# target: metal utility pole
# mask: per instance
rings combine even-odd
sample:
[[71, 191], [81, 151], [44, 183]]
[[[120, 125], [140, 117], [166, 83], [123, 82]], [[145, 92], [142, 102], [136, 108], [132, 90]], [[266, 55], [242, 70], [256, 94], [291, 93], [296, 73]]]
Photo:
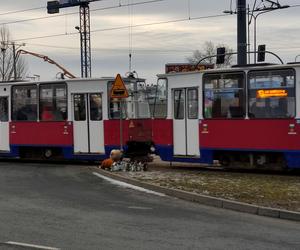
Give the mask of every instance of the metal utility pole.
[[90, 3], [86, 2], [80, 5], [80, 25], [79, 30], [80, 34], [81, 52], [81, 75], [83, 78], [87, 78], [91, 77], [91, 49], [90, 28], [90, 13], [89, 4]]
[[81, 75], [83, 78], [87, 78], [91, 77], [91, 46], [90, 23], [90, 15], [89, 2], [101, 1], [102, 0], [57, 0], [53, 1], [48, 1], [47, 5], [47, 9], [49, 14], [54, 14], [59, 13], [59, 9], [64, 8], [79, 6], [80, 22], [80, 26], [75, 28], [80, 32], [81, 55]]
[[238, 54], [237, 61], [238, 65], [246, 65], [247, 63], [247, 21], [246, 0], [237, 0], [237, 33], [238, 31], [237, 38], [237, 48]]

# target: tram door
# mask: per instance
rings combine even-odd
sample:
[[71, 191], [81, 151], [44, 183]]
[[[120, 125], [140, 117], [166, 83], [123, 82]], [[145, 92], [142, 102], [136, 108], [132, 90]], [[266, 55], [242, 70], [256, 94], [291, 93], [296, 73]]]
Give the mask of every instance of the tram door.
[[103, 111], [102, 102], [102, 93], [83, 93], [81, 94], [73, 94], [73, 111], [74, 119], [73, 123], [74, 143], [74, 153], [81, 154], [79, 153], [88, 154], [104, 154], [105, 150], [104, 145], [104, 131], [102, 111]]
[[8, 116], [9, 112], [9, 101], [7, 96], [0, 96], [0, 151], [10, 151], [9, 140], [9, 120]]
[[173, 127], [174, 149], [174, 155], [179, 156], [200, 157], [199, 138], [199, 121], [198, 116], [199, 112], [198, 107], [199, 107], [198, 88], [183, 88], [179, 89], [173, 89]]

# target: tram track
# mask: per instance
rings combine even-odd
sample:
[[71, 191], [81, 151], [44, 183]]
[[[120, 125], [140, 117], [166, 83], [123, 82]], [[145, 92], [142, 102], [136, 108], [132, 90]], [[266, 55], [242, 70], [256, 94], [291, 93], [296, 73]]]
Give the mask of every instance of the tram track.
[[[173, 169], [177, 171], [187, 171], [194, 172], [201, 171], [221, 173], [225, 173], [254, 174], [262, 175], [287, 176], [300, 176], [300, 170], [283, 170], [259, 169], [241, 168], [233, 167], [227, 166], [229, 167], [214, 166], [202, 165], [196, 164], [198, 165], [192, 164], [188, 165], [184, 164], [176, 163], [176, 165], [173, 165], [167, 162], [161, 162], [159, 163], [155, 162], [153, 163], [149, 163], [149, 166], [153, 169]], [[41, 166], [50, 164], [54, 164], [59, 166], [68, 165], [81, 166], [79, 165], [90, 167], [98, 167], [100, 162], [96, 161], [82, 161], [54, 160], [32, 159], [14, 159], [0, 158], [0, 163], [32, 163], [41, 164]]]

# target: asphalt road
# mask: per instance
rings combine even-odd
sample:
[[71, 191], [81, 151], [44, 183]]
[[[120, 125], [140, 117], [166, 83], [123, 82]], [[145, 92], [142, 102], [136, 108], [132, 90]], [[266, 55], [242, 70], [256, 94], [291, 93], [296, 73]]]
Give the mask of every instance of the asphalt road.
[[[300, 223], [251, 215], [204, 206], [179, 200], [169, 197], [162, 197], [116, 186], [92, 174], [93, 170], [86, 166], [79, 166], [30, 163], [6, 162], [0, 162], [0, 242], [11, 241], [73, 250], [106, 249], [158, 249], [273, 249], [300, 249]], [[1, 244], [0, 249], [19, 249]]]

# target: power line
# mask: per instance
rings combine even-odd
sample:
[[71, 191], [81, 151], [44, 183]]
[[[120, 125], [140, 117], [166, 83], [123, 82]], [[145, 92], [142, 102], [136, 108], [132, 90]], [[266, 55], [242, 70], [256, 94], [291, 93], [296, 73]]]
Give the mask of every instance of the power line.
[[[52, 15], [41, 17], [31, 18], [13, 21], [6, 22], [0, 23], [0, 25], [7, 25], [20, 23], [34, 21], [46, 19], [54, 18], [72, 15], [79, 14], [79, 13], [77, 10], [76, 12], [72, 12], [61, 14], [56, 15]], [[122, 3], [113, 6], [103, 7], [90, 10], [90, 12], [101, 11], [119, 8], [132, 6], [136, 6], [145, 4], [149, 4], [158, 2], [167, 1], [165, 0], [148, 0], [150, 1], [146, 1], [128, 4], [120, 4]]]
[[[138, 52], [150, 52], [148, 53], [155, 52], [162, 52], [160, 53], [169, 52], [181, 52], [179, 53], [186, 52], [192, 52], [195, 50], [189, 49], [191, 50], [187, 49], [146, 49], [136, 48], [135, 51]], [[79, 48], [80, 47], [76, 47], [60, 46], [52, 45], [36, 43], [27, 43], [27, 45], [32, 46], [42, 47], [49, 48], [61, 49], [78, 50]], [[123, 47], [125, 48], [93, 48], [94, 51], [117, 51], [128, 52], [128, 48]]]
[[288, 8], [300, 7], [300, 4], [295, 4], [297, 5], [293, 5]]
[[[47, 9], [47, 6], [41, 6], [39, 7], [35, 7], [26, 9], [18, 10], [11, 11], [0, 13], [0, 16], [4, 15], [8, 15], [13, 14], [26, 12], [30, 11], [43, 9]], [[106, 0], [101, 0], [102, 2], [104, 1], [108, 1]], [[93, 2], [95, 1], [90, 1]]]
[[26, 12], [30, 11], [43, 9], [47, 7], [44, 6], [42, 7], [36, 7], [28, 9], [19, 10], [6, 12], [2, 13], [0, 13], [0, 16], [14, 14]]
[[[192, 17], [180, 19], [171, 20], [158, 22], [149, 23], [132, 25], [131, 27], [133, 28], [150, 26], [157, 25], [165, 24], [182, 22], [189, 21], [204, 19], [231, 16], [230, 14], [215, 14], [217, 15], [202, 16], [196, 17]], [[78, 32], [72, 32], [70, 33], [62, 33], [49, 35], [41, 36], [16, 39], [13, 41], [25, 41], [42, 39], [49, 38], [60, 37], [65, 36], [78, 35]], [[92, 33], [118, 30], [127, 29], [129, 28], [129, 25], [125, 26], [121, 26], [117, 27], [100, 29], [92, 30]], [[153, 0], [151, 1], [146, 1], [132, 4], [132, 5], [136, 5], [150, 3], [155, 2], [166, 1], [164, 0]], [[113, 6], [104, 8], [96, 9], [92, 10], [94, 11], [101, 10], [109, 8], [115, 8], [120, 7], [120, 5], [116, 6]], [[294, 5], [290, 6], [291, 8], [296, 7], [300, 7], [300, 4], [296, 4], [298, 5]], [[131, 5], [125, 4], [122, 7], [130, 6]], [[72, 14], [74, 13], [68, 13], [62, 15], [67, 15]]]
[[[196, 20], [214, 18], [222, 17], [233, 16], [229, 14], [217, 14], [215, 15], [203, 16], [186, 18], [157, 22], [148, 23], [132, 25], [131, 27], [134, 28], [150, 26], [166, 24], [183, 22]], [[78, 35], [78, 32], [72, 32], [68, 33], [64, 33], [35, 37], [24, 38], [20, 39], [16, 39], [13, 41], [22, 41], [35, 40], [40, 39], [57, 37], [73, 35]], [[130, 27], [127, 24], [126, 26], [122, 26], [110, 28], [91, 30], [91, 33], [101, 32], [118, 30], [127, 29]]]
[[[55, 15], [51, 15], [43, 17], [32, 18], [19, 20], [7, 22], [0, 23], [0, 25], [7, 25], [20, 23], [34, 21], [46, 19], [54, 18], [72, 15], [78, 14], [78, 12], [71, 12], [62, 14]], [[145, 1], [136, 3], [126, 4], [120, 4], [113, 6], [98, 8], [90, 10], [91, 12], [100, 11], [106, 10], [119, 8], [124, 7], [134, 6], [153, 3], [165, 1], [167, 0], [148, 0], [150, 1]], [[46, 7], [37, 7], [35, 8], [27, 9], [23, 10], [15, 11], [4, 13], [0, 13], [0, 16], [10, 14], [34, 10], [45, 8]], [[300, 7], [300, 4], [295, 4], [297, 5], [292, 5], [288, 8], [291, 8]]]

